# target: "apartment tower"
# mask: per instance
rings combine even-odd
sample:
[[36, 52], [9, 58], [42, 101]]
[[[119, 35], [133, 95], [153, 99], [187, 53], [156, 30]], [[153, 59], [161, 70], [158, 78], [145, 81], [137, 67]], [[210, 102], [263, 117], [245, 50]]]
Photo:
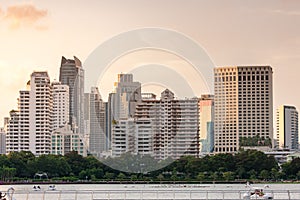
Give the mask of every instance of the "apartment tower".
[[190, 155], [188, 156], [198, 157], [199, 147], [199, 99], [197, 98], [176, 99], [173, 92], [166, 88], [161, 94], [160, 99], [156, 99], [155, 95], [152, 94], [142, 95], [142, 99], [136, 106], [135, 118], [137, 125], [142, 126], [144, 130], [138, 132], [136, 141], [141, 141], [141, 144], [146, 141], [152, 146], [145, 146], [137, 145], [145, 149], [144, 152], [151, 153], [156, 159], [161, 160], [169, 158], [177, 159], [184, 155]]
[[69, 124], [69, 86], [67, 85], [63, 85], [59, 82], [52, 82], [52, 86], [53, 104], [53, 110], [52, 117], [53, 115], [52, 124], [52, 129], [55, 130]]
[[27, 83], [27, 89], [19, 92], [20, 95], [18, 99], [18, 110], [14, 110], [10, 111], [10, 119], [7, 126], [6, 149], [7, 153], [14, 151], [30, 151], [36, 155], [49, 154], [51, 149], [52, 116], [53, 103], [52, 94], [52, 87], [50, 83], [50, 79], [47, 72], [33, 72], [31, 75], [31, 79]]

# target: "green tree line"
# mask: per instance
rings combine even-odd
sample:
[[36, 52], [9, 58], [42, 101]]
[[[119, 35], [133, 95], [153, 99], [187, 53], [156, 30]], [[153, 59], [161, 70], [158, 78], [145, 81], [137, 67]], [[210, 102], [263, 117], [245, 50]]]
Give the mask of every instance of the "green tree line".
[[[42, 155], [38, 157], [34, 156], [31, 152], [24, 151], [18, 152], [13, 152], [7, 155], [0, 155], [0, 178], [2, 182], [21, 180], [46, 179], [66, 181], [77, 181], [81, 180], [86, 181], [138, 181], [136, 180], [145, 181], [223, 181], [246, 180], [270, 180], [274, 181], [281, 180], [296, 180], [300, 179], [300, 158], [296, 158], [290, 162], [283, 164], [280, 168], [274, 157], [266, 155], [262, 152], [254, 150], [242, 150], [235, 154], [224, 154], [208, 155], [202, 158], [197, 158], [186, 156], [174, 161], [169, 165], [158, 170], [154, 171], [138, 173], [131, 173], [119, 171], [111, 168], [105, 165], [93, 156], [82, 157], [74, 151], [69, 153], [64, 156], [58, 155]], [[116, 163], [131, 160], [135, 162], [131, 155], [125, 155], [122, 159], [116, 160]], [[34, 176], [38, 173], [41, 174], [46, 173], [47, 177]], [[152, 161], [156, 164], [160, 164], [160, 162]], [[147, 162], [152, 162], [148, 157]]]

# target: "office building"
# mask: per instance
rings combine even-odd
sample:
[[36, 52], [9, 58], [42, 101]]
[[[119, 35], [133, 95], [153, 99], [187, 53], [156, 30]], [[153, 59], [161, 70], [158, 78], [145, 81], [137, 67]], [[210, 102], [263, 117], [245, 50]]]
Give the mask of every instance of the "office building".
[[138, 102], [141, 98], [141, 83], [133, 81], [133, 75], [131, 74], [118, 74], [118, 81], [114, 83], [115, 87], [114, 92], [110, 94], [109, 102], [111, 107], [111, 118], [115, 120], [128, 118], [133, 117], [135, 110], [137, 100]]
[[133, 74], [118, 74], [118, 81], [114, 83], [114, 90], [109, 96], [107, 104], [105, 108], [106, 112], [105, 123], [105, 133], [107, 141], [106, 150], [112, 149], [113, 140], [112, 136], [113, 132], [113, 127], [116, 121], [128, 119], [133, 117], [135, 112], [136, 103], [141, 99], [141, 83], [133, 81]]
[[83, 137], [84, 135], [84, 71], [80, 60], [74, 56], [74, 60], [70, 59], [66, 59], [65, 57], [62, 57], [60, 69], [59, 80], [63, 85], [68, 85], [69, 89], [69, 123], [71, 127], [74, 132], [82, 134]]
[[214, 76], [215, 80], [214, 84], [215, 98], [214, 145], [215, 144], [214, 153], [233, 153], [239, 150], [239, 148], [245, 144], [240, 142], [258, 136], [268, 145], [273, 137], [273, 110], [272, 68], [269, 66], [234, 66], [232, 67], [219, 67], [214, 69]]
[[286, 149], [294, 149], [292, 150], [298, 149], [298, 140], [299, 136], [298, 129], [298, 112], [294, 106], [282, 105], [277, 109], [276, 122], [277, 145], [277, 148]]
[[105, 109], [103, 101], [101, 96], [97, 87], [92, 87], [91, 89], [91, 93], [85, 93], [85, 121], [86, 131], [88, 138], [88, 144], [89, 153], [98, 157], [99, 157], [102, 152], [106, 150], [105, 119]]

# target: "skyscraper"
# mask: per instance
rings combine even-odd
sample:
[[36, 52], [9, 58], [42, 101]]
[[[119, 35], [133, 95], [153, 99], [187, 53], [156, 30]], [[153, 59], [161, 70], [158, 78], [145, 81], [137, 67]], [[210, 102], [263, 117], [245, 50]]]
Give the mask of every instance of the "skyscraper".
[[21, 90], [20, 95], [18, 99], [18, 110], [12, 110], [10, 113], [10, 118], [7, 129], [6, 148], [7, 153], [14, 151], [30, 151], [36, 155], [49, 154], [51, 149], [52, 116], [52, 90], [49, 77], [47, 72], [32, 72], [30, 82], [29, 80], [27, 84], [27, 90]]
[[68, 85], [69, 87], [69, 123], [70, 123], [73, 130], [74, 131], [81, 134], [84, 134], [84, 71], [80, 60], [74, 56], [74, 60], [70, 59], [66, 59], [65, 57], [62, 57], [60, 70], [59, 81], [64, 85]]
[[112, 142], [112, 132], [113, 132], [112, 128], [114, 124], [113, 123], [121, 119], [124, 120], [133, 117], [135, 110], [136, 104], [141, 98], [141, 83], [133, 81], [133, 74], [118, 74], [118, 81], [114, 83], [114, 91], [109, 94], [109, 98], [107, 104], [105, 108], [106, 115], [105, 120], [105, 133], [107, 141], [107, 148], [110, 149]]
[[215, 146], [214, 151], [217, 153], [235, 152], [239, 150], [239, 147], [245, 145], [242, 141], [258, 136], [262, 140], [268, 144], [273, 138], [273, 110], [272, 68], [269, 66], [234, 66], [232, 67], [219, 67], [214, 69], [214, 74], [215, 80], [214, 84], [215, 94], [215, 121], [214, 125], [215, 141]]
[[52, 86], [53, 102], [53, 110], [52, 117], [53, 115], [52, 124], [52, 129], [55, 130], [69, 124], [69, 89], [68, 85], [63, 85], [59, 82], [52, 82]]
[[89, 152], [94, 155], [99, 157], [100, 155], [106, 148], [105, 124], [104, 119], [105, 121], [104, 104], [102, 98], [97, 87], [92, 87], [91, 89], [91, 93], [85, 93], [85, 115], [86, 133], [88, 134], [89, 142]]
[[298, 112], [294, 106], [281, 105], [277, 110], [276, 126], [277, 140], [277, 145], [275, 145], [279, 148], [298, 149], [298, 139], [299, 135], [298, 128]]
[[128, 118], [133, 116], [135, 111], [136, 102], [141, 99], [141, 83], [133, 81], [133, 75], [131, 74], [118, 74], [118, 80], [115, 84], [115, 90], [114, 92], [109, 95], [111, 95], [110, 99], [111, 101], [110, 103], [112, 107], [111, 111], [112, 117], [115, 120]]

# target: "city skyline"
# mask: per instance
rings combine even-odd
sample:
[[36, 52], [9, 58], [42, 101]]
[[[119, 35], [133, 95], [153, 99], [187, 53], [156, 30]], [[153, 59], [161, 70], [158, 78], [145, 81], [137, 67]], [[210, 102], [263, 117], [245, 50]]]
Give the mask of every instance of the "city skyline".
[[[51, 80], [58, 80], [60, 56], [71, 57], [75, 55], [83, 62], [96, 47], [107, 39], [122, 32], [145, 27], [157, 27], [175, 30], [192, 38], [204, 48], [217, 66], [252, 65], [271, 65], [274, 72], [274, 101], [273, 112], [281, 104], [295, 105], [298, 109], [300, 105], [300, 96], [297, 92], [296, 87], [299, 83], [296, 76], [300, 71], [297, 67], [300, 63], [300, 25], [300, 3], [296, 1], [247, 1], [242, 3], [237, 1], [218, 2], [190, 1], [185, 2], [173, 1], [157, 2], [126, 0], [128, 1], [92, 1], [88, 4], [77, 0], [73, 10], [67, 9], [69, 5], [66, 1], [59, 4], [49, 2], [25, 1], [20, 3], [16, 1], [0, 1], [0, 30], [2, 34], [0, 52], [0, 68], [1, 72], [0, 85], [1, 91], [6, 95], [1, 97], [0, 123], [3, 123], [3, 118], [8, 116], [11, 109], [15, 109], [19, 90], [23, 89], [32, 71], [48, 71]], [[114, 64], [123, 65], [141, 65], [142, 61], [133, 56], [131, 60], [122, 59]], [[181, 62], [173, 57], [166, 56], [169, 60], [168, 64]], [[158, 55], [148, 62], [162, 62]], [[107, 100], [105, 92], [100, 91], [101, 95]], [[76, 27], [70, 25], [76, 20]], [[118, 12], [109, 12], [105, 10], [115, 10]], [[111, 84], [115, 77], [113, 73]], [[112, 87], [106, 89], [111, 92]], [[79, 11], [82, 15], [76, 15]], [[26, 13], [25, 9], [31, 11]]]

